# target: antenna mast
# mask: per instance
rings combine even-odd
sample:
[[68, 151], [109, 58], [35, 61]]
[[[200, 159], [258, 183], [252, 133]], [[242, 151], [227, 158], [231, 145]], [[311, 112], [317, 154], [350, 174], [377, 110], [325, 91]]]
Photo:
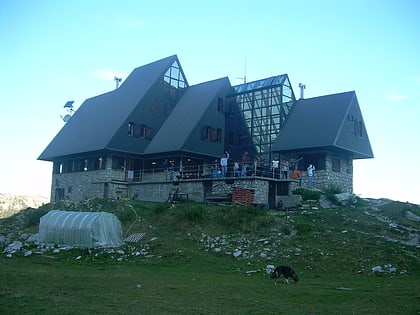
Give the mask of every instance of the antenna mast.
[[243, 80], [243, 84], [247, 83], [246, 82], [246, 55], [245, 53], [244, 66], [244, 76], [242, 77], [235, 78], [237, 79], [239, 79]]
[[245, 53], [244, 64], [244, 76], [243, 78], [245, 84], [246, 82], [246, 71], [247, 61], [247, 57]]

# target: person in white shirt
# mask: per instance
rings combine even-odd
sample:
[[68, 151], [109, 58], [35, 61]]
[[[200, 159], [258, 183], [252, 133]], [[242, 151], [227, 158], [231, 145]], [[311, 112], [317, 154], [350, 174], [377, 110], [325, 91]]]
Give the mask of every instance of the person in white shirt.
[[230, 156], [228, 152], [229, 151], [225, 151], [225, 155], [220, 159], [221, 171], [221, 175], [222, 177], [226, 177], [227, 171], [228, 160]]
[[272, 176], [273, 178], [278, 177], [276, 176], [279, 171], [279, 161], [277, 157], [272, 161]]
[[307, 169], [308, 181], [308, 188], [311, 189], [312, 187], [312, 182], [315, 169], [315, 166], [312, 164], [310, 164]]

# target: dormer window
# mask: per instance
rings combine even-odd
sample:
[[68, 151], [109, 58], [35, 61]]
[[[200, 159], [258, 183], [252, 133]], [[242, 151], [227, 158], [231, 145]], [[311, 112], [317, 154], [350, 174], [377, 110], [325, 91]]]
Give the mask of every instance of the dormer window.
[[137, 124], [133, 122], [130, 122], [128, 125], [128, 135], [132, 137], [139, 138], [147, 139], [151, 139], [152, 133], [152, 128], [144, 124]]
[[204, 126], [202, 129], [202, 140], [207, 141], [215, 142], [220, 143], [222, 142], [222, 129], [218, 128], [214, 128], [210, 126]]
[[141, 130], [139, 125], [133, 122], [130, 122], [128, 125], [128, 135], [132, 137], [136, 137], [139, 138], [141, 134], [140, 132]]

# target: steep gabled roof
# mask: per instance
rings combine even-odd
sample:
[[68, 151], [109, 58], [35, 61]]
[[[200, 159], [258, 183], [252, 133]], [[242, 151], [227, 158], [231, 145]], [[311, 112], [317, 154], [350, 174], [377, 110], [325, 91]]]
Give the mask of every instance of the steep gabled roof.
[[341, 149], [352, 153], [354, 159], [368, 158], [372, 158], [373, 154], [367, 133], [356, 96], [355, 91], [341, 93], [306, 99], [297, 100], [283, 128], [280, 132], [272, 149], [275, 152], [286, 152], [310, 149], [320, 149], [330, 148]]
[[40, 160], [51, 160], [58, 157], [94, 151], [105, 150], [116, 132], [122, 125], [129, 115], [135, 108], [155, 82], [163, 76], [165, 72], [174, 62], [178, 60], [177, 55], [168, 57], [135, 69], [128, 77], [118, 89], [86, 100], [69, 121], [59, 132], [38, 158]]
[[[155, 154], [159, 153], [180, 151], [197, 153], [193, 148], [188, 147], [189, 137], [194, 136], [193, 132], [201, 121], [204, 115], [214, 100], [219, 96], [224, 96], [231, 87], [229, 79], [225, 77], [189, 87], [170, 115], [149, 144], [144, 153], [147, 154]], [[192, 142], [199, 142], [198, 138]], [[204, 148], [201, 152], [207, 151]]]

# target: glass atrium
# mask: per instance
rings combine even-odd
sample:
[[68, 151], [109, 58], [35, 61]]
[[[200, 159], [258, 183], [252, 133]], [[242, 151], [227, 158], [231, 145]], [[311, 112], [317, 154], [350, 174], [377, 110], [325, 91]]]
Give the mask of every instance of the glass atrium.
[[271, 148], [279, 133], [295, 101], [295, 97], [289, 80], [287, 75], [283, 74], [252, 82], [234, 86], [235, 93], [228, 96], [227, 100], [229, 104], [236, 104], [236, 108], [240, 113], [246, 125], [247, 131], [252, 140], [254, 146], [253, 151], [267, 161], [272, 161]]

